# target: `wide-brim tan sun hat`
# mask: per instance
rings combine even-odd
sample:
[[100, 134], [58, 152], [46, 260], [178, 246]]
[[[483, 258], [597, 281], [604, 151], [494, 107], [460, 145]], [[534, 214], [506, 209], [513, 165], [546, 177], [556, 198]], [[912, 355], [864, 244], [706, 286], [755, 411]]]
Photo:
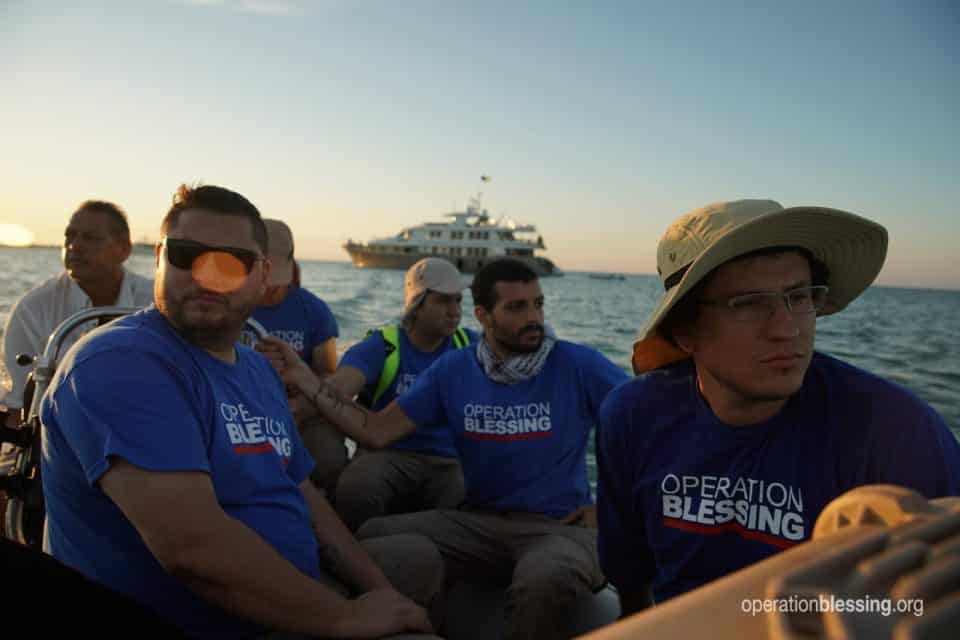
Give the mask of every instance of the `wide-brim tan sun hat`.
[[671, 224], [659, 242], [657, 255], [658, 269], [665, 292], [641, 330], [634, 346], [633, 366], [636, 373], [652, 370], [686, 358], [688, 354], [672, 344], [660, 331], [662, 322], [681, 299], [714, 269], [737, 257], [754, 251], [776, 247], [801, 247], [829, 268], [829, 292], [821, 316], [838, 312], [860, 295], [877, 278], [885, 259], [888, 241], [887, 231], [882, 225], [848, 212], [824, 207], [802, 206], [786, 208], [773, 200], [739, 200], [712, 204], [682, 216]]

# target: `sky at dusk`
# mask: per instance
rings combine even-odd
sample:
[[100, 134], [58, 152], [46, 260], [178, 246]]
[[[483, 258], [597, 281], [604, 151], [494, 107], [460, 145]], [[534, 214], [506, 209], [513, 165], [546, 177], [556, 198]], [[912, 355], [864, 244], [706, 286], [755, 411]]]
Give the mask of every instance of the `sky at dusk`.
[[156, 240], [159, 223], [179, 182], [226, 185], [250, 198], [266, 216], [285, 219], [295, 231], [300, 258], [347, 260], [342, 242], [386, 236], [464, 206], [479, 190], [490, 213], [538, 225], [552, 260], [565, 270], [654, 273], [656, 242], [674, 217], [711, 202], [749, 197], [840, 208], [879, 221], [890, 230], [890, 249], [880, 284], [960, 288], [956, 243], [960, 237], [960, 6], [955, 2], [619, 2], [515, 1], [171, 0], [76, 3], [0, 0], [0, 243], [22, 241], [26, 229], [38, 243], [58, 243], [70, 212], [85, 198], [111, 199], [127, 211], [135, 240]]

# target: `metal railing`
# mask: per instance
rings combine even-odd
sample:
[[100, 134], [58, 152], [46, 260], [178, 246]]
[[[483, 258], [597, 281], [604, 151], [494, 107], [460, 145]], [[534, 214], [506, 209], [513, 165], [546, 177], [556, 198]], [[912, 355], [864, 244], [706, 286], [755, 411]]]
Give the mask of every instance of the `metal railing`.
[[[41, 520], [44, 516], [39, 457], [42, 449], [40, 415], [40, 405], [60, 362], [60, 351], [64, 341], [74, 330], [92, 320], [114, 319], [142, 310], [135, 307], [95, 307], [78, 312], [61, 322], [47, 340], [43, 353], [33, 357], [19, 353], [16, 360], [23, 366], [34, 365], [24, 394], [30, 396], [29, 408], [24, 412], [18, 429], [5, 429], [3, 440], [14, 445], [14, 461], [6, 475], [0, 476], [0, 488], [6, 492], [8, 498], [4, 515], [4, 536], [12, 540], [31, 546], [40, 546], [42, 532], [28, 526], [25, 521], [28, 508], [39, 509], [40, 513], [33, 515]], [[254, 319], [248, 318], [246, 323], [259, 339], [267, 335], [267, 331]]]

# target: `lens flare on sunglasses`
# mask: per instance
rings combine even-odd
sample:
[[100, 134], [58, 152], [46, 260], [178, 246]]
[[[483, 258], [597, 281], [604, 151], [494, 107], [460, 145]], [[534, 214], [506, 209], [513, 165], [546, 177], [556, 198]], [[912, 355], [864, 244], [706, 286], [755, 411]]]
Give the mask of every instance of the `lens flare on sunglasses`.
[[220, 293], [224, 293], [238, 290], [244, 285], [247, 279], [247, 270], [243, 262], [231, 254], [220, 251], [212, 251], [201, 254], [194, 260], [191, 268], [193, 279], [200, 285], [206, 289]]

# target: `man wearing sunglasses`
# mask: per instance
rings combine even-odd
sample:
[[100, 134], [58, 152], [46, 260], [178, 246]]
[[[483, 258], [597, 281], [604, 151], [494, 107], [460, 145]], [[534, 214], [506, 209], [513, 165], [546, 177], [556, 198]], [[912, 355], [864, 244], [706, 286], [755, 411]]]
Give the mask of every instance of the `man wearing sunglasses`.
[[[2, 402], [8, 409], [7, 426], [18, 426], [27, 376], [32, 367], [18, 365], [17, 358], [19, 354], [37, 355], [42, 352], [50, 335], [63, 320], [86, 308], [101, 306], [128, 306], [143, 307], [151, 304], [153, 284], [150, 279], [128, 271], [122, 266], [131, 253], [130, 231], [125, 213], [112, 202], [91, 200], [82, 203], [72, 215], [65, 231], [62, 252], [64, 271], [30, 290], [12, 308], [4, 330], [4, 363], [11, 380], [11, 387]], [[97, 323], [93, 322], [76, 329], [64, 344], [63, 352], [86, 332], [95, 327]]]
[[665, 291], [634, 347], [633, 366], [639, 377], [613, 391], [604, 402], [597, 431], [599, 551], [604, 572], [619, 591], [624, 615], [677, 595], [809, 539], [819, 512], [834, 498], [857, 486], [879, 482], [907, 486], [931, 498], [960, 494], [960, 448], [938, 413], [907, 390], [814, 350], [816, 318], [843, 310], [875, 280], [886, 255], [887, 233], [883, 226], [849, 213], [821, 207], [785, 208], [769, 200], [745, 200], [710, 205], [677, 219], [658, 243], [658, 269]]
[[307, 477], [314, 466], [293, 423], [283, 385], [265, 358], [237, 342], [242, 328], [266, 288], [270, 265], [266, 258], [266, 232], [258, 210], [241, 195], [217, 186], [182, 187], [162, 224], [157, 256], [155, 307], [122, 319], [87, 335], [63, 361], [43, 401], [44, 446], [42, 468], [47, 506], [47, 551], [93, 580], [147, 605], [193, 637], [253, 638], [273, 629], [325, 637], [380, 637], [394, 632], [431, 630], [425, 610], [393, 588], [385, 570], [408, 592], [428, 603], [443, 580], [438, 550], [424, 537], [411, 537], [418, 550], [402, 559], [379, 555], [384, 571], [369, 557], [396, 543], [359, 545]]

